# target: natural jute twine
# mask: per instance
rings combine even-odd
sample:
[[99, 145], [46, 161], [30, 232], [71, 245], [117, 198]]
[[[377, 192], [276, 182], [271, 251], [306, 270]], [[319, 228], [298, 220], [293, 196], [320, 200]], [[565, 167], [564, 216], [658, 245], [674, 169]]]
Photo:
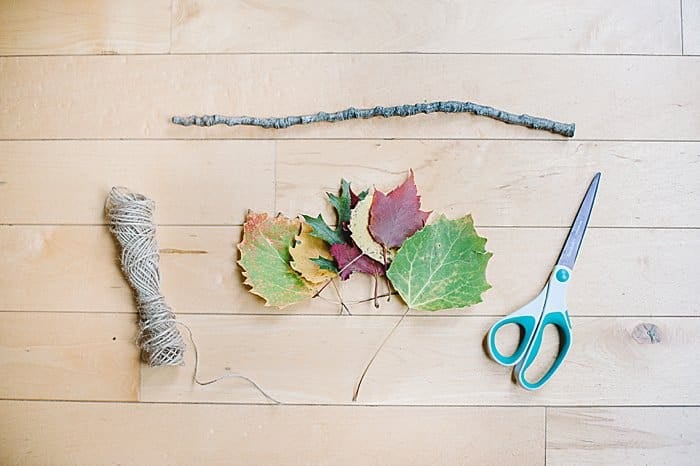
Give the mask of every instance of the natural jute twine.
[[146, 197], [122, 187], [113, 187], [106, 201], [105, 210], [111, 230], [121, 247], [121, 267], [134, 292], [138, 310], [140, 331], [138, 342], [141, 349], [141, 358], [151, 366], [178, 365], [184, 364], [185, 344], [176, 326], [175, 314], [167, 304], [160, 290], [159, 252], [155, 236], [155, 226], [153, 222], [155, 203]]
[[198, 379], [199, 361], [199, 352], [190, 328], [182, 322], [177, 322], [173, 311], [166, 303], [160, 289], [159, 251], [155, 237], [155, 225], [152, 221], [156, 203], [146, 197], [122, 187], [113, 187], [105, 203], [105, 212], [109, 221], [110, 229], [121, 247], [121, 264], [123, 272], [134, 291], [139, 315], [140, 334], [138, 339], [142, 359], [151, 366], [184, 365], [184, 357], [185, 344], [178, 330], [177, 325], [184, 327], [188, 334], [194, 350], [194, 363], [193, 382], [201, 386], [209, 385], [225, 379], [235, 378], [247, 381], [261, 394], [275, 404], [282, 404], [262, 389], [253, 379], [241, 374], [227, 374], [205, 381]]

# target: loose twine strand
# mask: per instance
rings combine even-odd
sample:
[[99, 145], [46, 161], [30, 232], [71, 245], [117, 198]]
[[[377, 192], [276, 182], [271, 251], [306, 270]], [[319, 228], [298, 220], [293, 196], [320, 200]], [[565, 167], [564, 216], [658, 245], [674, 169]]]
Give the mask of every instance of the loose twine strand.
[[210, 380], [203, 381], [198, 378], [199, 364], [199, 352], [191, 330], [187, 325], [176, 320], [174, 312], [166, 303], [160, 289], [159, 252], [155, 236], [155, 225], [153, 221], [155, 203], [146, 197], [122, 187], [113, 187], [105, 203], [105, 210], [112, 233], [121, 247], [121, 263], [122, 269], [134, 292], [138, 310], [140, 331], [138, 339], [142, 359], [152, 367], [163, 366], [184, 365], [184, 353], [186, 346], [177, 328], [178, 324], [187, 330], [195, 355], [193, 381], [200, 386], [206, 386], [228, 378], [237, 378], [247, 381], [266, 398], [276, 404], [282, 404], [263, 390], [255, 381], [241, 374], [226, 374]]

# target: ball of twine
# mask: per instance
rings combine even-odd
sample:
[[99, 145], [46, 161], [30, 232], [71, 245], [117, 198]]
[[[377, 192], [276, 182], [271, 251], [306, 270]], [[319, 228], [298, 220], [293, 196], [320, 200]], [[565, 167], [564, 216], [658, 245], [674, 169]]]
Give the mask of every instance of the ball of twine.
[[138, 342], [143, 360], [151, 366], [178, 365], [184, 364], [184, 355], [185, 345], [177, 326], [174, 312], [166, 303], [160, 289], [159, 252], [155, 236], [155, 226], [153, 222], [155, 203], [146, 197], [122, 187], [113, 187], [105, 203], [105, 212], [109, 222], [110, 230], [121, 247], [121, 266], [123, 272], [134, 291], [138, 310], [140, 331]]

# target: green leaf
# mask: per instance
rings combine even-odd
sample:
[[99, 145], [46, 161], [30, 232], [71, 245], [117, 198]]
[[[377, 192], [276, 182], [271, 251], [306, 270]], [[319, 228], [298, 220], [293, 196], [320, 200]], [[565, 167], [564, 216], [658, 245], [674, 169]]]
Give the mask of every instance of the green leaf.
[[241, 255], [238, 263], [243, 270], [243, 274], [246, 278], [244, 283], [251, 287], [251, 292], [262, 297], [268, 306], [275, 306], [281, 308], [304, 300], [311, 297], [315, 293], [315, 289], [296, 272], [290, 266], [291, 257], [289, 250], [300, 228], [300, 223], [298, 219], [292, 220], [280, 214], [271, 220], [266, 213], [248, 212], [243, 228], [243, 240], [237, 245]]
[[351, 210], [351, 206], [350, 183], [342, 178], [341, 181], [341, 186], [339, 196], [332, 193], [327, 193], [327, 195], [331, 204], [336, 210], [338, 218], [338, 224], [341, 225], [350, 221]]
[[324, 257], [320, 256], [316, 258], [309, 259], [318, 265], [322, 270], [326, 270], [338, 273], [338, 268], [334, 260], [328, 259]]
[[426, 226], [405, 241], [397, 253], [387, 273], [392, 284], [411, 309], [432, 311], [469, 306], [481, 302], [481, 294], [491, 287], [485, 279], [486, 266], [492, 254], [485, 250], [486, 239], [477, 235], [470, 215], [449, 221], [443, 214], [435, 223]]
[[313, 229], [313, 230], [310, 234], [314, 237], [321, 239], [330, 245], [341, 243], [345, 243], [345, 239], [343, 233], [340, 229], [331, 229], [323, 219], [321, 213], [315, 218], [307, 215], [303, 215], [304, 219]]

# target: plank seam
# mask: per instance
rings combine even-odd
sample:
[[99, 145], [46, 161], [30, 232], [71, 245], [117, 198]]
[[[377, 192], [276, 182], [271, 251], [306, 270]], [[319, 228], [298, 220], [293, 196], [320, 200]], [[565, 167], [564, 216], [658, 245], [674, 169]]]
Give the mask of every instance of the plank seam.
[[149, 52], [108, 54], [104, 53], [68, 53], [46, 54], [12, 54], [0, 55], [0, 59], [5, 58], [39, 58], [62, 57], [68, 58], [75, 57], [160, 56], [254, 56], [267, 55], [272, 56], [276, 55], [309, 56], [337, 56], [354, 55], [361, 56], [384, 55], [394, 56], [398, 55], [407, 56], [509, 56], [519, 57], [526, 56], [560, 57], [564, 56], [581, 57], [625, 57], [672, 58], [683, 57], [683, 53], [597, 53], [575, 52], [464, 52], [387, 51], [322, 51], [318, 52], [306, 51], [269, 51], [247, 52], [170, 52]]
[[683, 8], [683, 0], [679, 0], [680, 6], [680, 23], [681, 45], [681, 55], [685, 55], [684, 48], [684, 29]]
[[[590, 225], [586, 228], [590, 230], [647, 230], [670, 231], [687, 231], [700, 230], [700, 226], [653, 226], [649, 225], [633, 226], [597, 225]], [[0, 228], [4, 227], [8, 228], [17, 227], [104, 227], [109, 225], [106, 223], [32, 223], [9, 222], [5, 223], [0, 223]], [[487, 225], [475, 224], [475, 228], [494, 229], [494, 230], [507, 229], [553, 230], [568, 230], [571, 226], [539, 225]], [[179, 228], [242, 228], [243, 224], [193, 224], [171, 223], [155, 223], [156, 227]]]
[[440, 137], [376, 137], [372, 138], [354, 137], [272, 137], [268, 138], [262, 137], [217, 137], [147, 138], [125, 138], [121, 137], [103, 138], [91, 138], [0, 138], [0, 142], [73, 142], [78, 141], [93, 142], [116, 141], [124, 142], [129, 141], [155, 142], [176, 141], [251, 141], [267, 141], [272, 142], [287, 141], [291, 142], [304, 141], [322, 142], [327, 141], [433, 141], [441, 142], [464, 141], [550, 142], [560, 144], [564, 142], [580, 142], [593, 143], [606, 142], [647, 144], [645, 143], [699, 143], [700, 139], [628, 139], [580, 138], [567, 139], [553, 137], [549, 138], [479, 137], [454, 137], [450, 138]]
[[[276, 319], [282, 317], [307, 318], [344, 318], [336, 313], [258, 313], [202, 312], [182, 311], [178, 310], [178, 316], [203, 317], [224, 317], [228, 318], [251, 317], [266, 317]], [[7, 309], [1, 308], [0, 313], [10, 314], [15, 313], [47, 314], [51, 315], [62, 314], [75, 315], [112, 316], [137, 315], [136, 311], [91, 311], [69, 310], [53, 310]], [[601, 315], [576, 313], [572, 320], [583, 319], [675, 319], [700, 319], [700, 315], [655, 315]], [[406, 318], [425, 318], [438, 319], [461, 318], [501, 318], [504, 314], [443, 314], [439, 315], [433, 314], [407, 314]], [[402, 313], [389, 314], [365, 313], [359, 312], [352, 315], [356, 317], [396, 318]]]
[[700, 408], [700, 404], [688, 404], [684, 405], [670, 404], [666, 405], [660, 404], [631, 404], [627, 405], [603, 404], [598, 405], [584, 404], [553, 404], [547, 405], [541, 404], [407, 404], [355, 403], [284, 403], [277, 405], [271, 403], [253, 402], [176, 401], [153, 401], [123, 400], [53, 399], [0, 397], [0, 402], [25, 402], [48, 403], [79, 403], [102, 404], [133, 404], [174, 406], [189, 405], [220, 406], [253, 406], [281, 408], [288, 407], [300, 407], [381, 408], [438, 408], [442, 409], [461, 408], [509, 408], [536, 409], [647, 409], [672, 408], [676, 409], [689, 408]]
[[544, 406], [544, 465], [547, 466], [548, 446], [548, 423], [547, 425], [548, 417], [548, 406]]

